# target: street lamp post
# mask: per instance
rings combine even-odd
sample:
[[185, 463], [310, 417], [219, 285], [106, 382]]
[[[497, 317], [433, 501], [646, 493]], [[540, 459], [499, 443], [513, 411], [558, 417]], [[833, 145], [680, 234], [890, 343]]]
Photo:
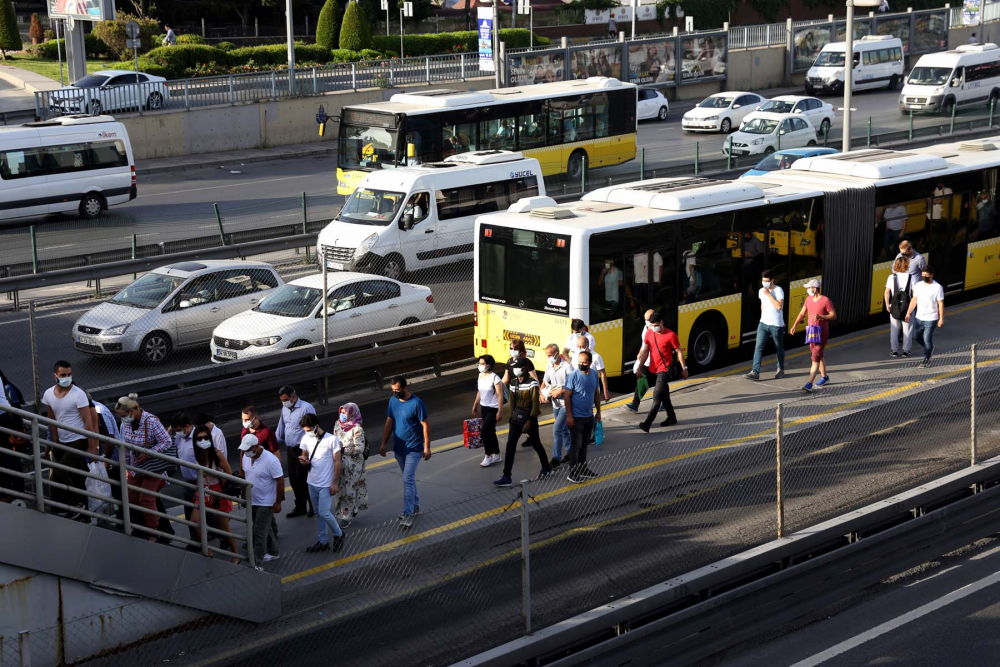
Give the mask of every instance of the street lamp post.
[[381, 9], [386, 12], [386, 35], [389, 36], [390, 34], [390, 12], [389, 4], [388, 0], [381, 0]]
[[854, 28], [853, 23], [855, 7], [877, 7], [881, 4], [881, 0], [846, 0], [845, 45], [843, 120], [843, 129], [842, 152], [849, 152], [851, 148], [851, 109], [854, 62]]
[[404, 36], [403, 18], [405, 17], [413, 18], [413, 3], [410, 1], [402, 2], [399, 10], [400, 14], [400, 57], [405, 59]]

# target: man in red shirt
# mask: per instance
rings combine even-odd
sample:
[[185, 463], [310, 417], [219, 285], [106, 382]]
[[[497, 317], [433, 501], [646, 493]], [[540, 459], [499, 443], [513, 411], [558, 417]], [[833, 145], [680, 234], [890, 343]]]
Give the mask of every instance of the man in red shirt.
[[652, 406], [645, 420], [638, 425], [640, 429], [648, 433], [662, 404], [667, 413], [667, 419], [662, 422], [661, 426], [670, 426], [677, 423], [676, 415], [670, 400], [668, 369], [674, 358], [675, 352], [682, 369], [682, 377], [687, 378], [688, 372], [676, 333], [668, 329], [664, 324], [660, 312], [655, 312], [649, 318], [649, 328], [644, 337], [638, 360], [637, 373], [640, 377], [645, 370], [645, 360], [650, 359], [648, 371], [656, 376]]
[[273, 454], [278, 455], [279, 449], [279, 445], [271, 428], [263, 424], [259, 418], [257, 409], [251, 405], [243, 408], [241, 417], [242, 421], [241, 440], [246, 434], [251, 434], [257, 437], [259, 444]]

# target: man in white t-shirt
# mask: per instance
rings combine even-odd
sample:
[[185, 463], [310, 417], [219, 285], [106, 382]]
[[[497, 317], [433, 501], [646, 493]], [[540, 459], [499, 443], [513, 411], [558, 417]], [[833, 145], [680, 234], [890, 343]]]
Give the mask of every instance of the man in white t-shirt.
[[284, 473], [280, 462], [276, 456], [266, 450], [259, 442], [256, 436], [247, 433], [243, 438], [239, 447], [242, 457], [242, 467], [246, 481], [252, 484], [251, 503], [253, 526], [253, 535], [250, 544], [256, 557], [256, 568], [263, 569], [260, 564], [279, 558], [279, 549], [274, 515], [280, 513], [285, 494]]
[[344, 540], [344, 534], [331, 510], [332, 498], [338, 493], [342, 467], [342, 450], [340, 441], [335, 435], [325, 432], [319, 424], [315, 414], [307, 414], [300, 420], [304, 434], [300, 443], [301, 453], [299, 463], [308, 470], [307, 482], [310, 498], [317, 520], [317, 543], [305, 549], [309, 553], [331, 551], [327, 533], [328, 528], [333, 537], [332, 551], [337, 552], [341, 550]]
[[947, 197], [953, 193], [952, 189], [946, 186], [943, 182], [938, 182], [932, 193], [933, 197], [931, 211], [931, 220], [941, 220], [944, 216], [944, 206]]
[[[638, 412], [641, 401], [649, 387], [649, 384], [645, 374], [639, 376], [639, 363], [638, 358], [633, 366], [633, 372], [637, 377], [636, 389], [633, 396], [633, 400], [624, 406], [631, 412]], [[650, 326], [650, 318], [656, 311], [652, 309], [647, 309], [644, 314], [644, 325], [640, 337], [640, 349], [642, 345], [646, 334]], [[651, 355], [647, 357], [644, 366], [647, 371], [651, 361]]]
[[[98, 427], [94, 420], [94, 413], [90, 408], [90, 402], [84, 390], [73, 384], [72, 369], [69, 362], [61, 360], [54, 364], [55, 385], [44, 392], [41, 402], [46, 408], [48, 418], [69, 426], [97, 433]], [[82, 453], [88, 452], [96, 454], [98, 441], [65, 429], [49, 426], [51, 441], [72, 448], [72, 452], [53, 447], [52, 456], [54, 462], [84, 472], [89, 472]], [[86, 490], [86, 477], [54, 467], [51, 474], [52, 481], [69, 486], [81, 492], [77, 493], [53, 487], [51, 500], [71, 506], [85, 507], [87, 498], [81, 494]]]
[[912, 296], [905, 320], [909, 323], [915, 317], [916, 321], [913, 327], [913, 336], [924, 347], [924, 359], [919, 366], [929, 367], [933, 348], [933, 334], [935, 329], [944, 326], [945, 318], [944, 296], [943, 287], [933, 279], [934, 274], [931, 266], [924, 266], [921, 275], [922, 281], [912, 286]]
[[785, 325], [783, 315], [783, 308], [785, 296], [783, 291], [774, 281], [772, 271], [766, 270], [762, 272], [762, 286], [757, 294], [761, 304], [761, 316], [757, 331], [756, 342], [752, 369], [745, 377], [752, 380], [758, 380], [765, 348], [769, 338], [774, 342], [777, 358], [777, 368], [773, 379], [779, 379], [783, 377], [784, 355], [783, 339], [785, 332]]
[[600, 383], [603, 393], [604, 401], [608, 402], [610, 398], [607, 381], [607, 375], [604, 363], [602, 357], [591, 349], [589, 339], [585, 336], [580, 336], [576, 342], [576, 353], [573, 358], [572, 365], [574, 370], [578, 369], [579, 352], [584, 351], [590, 351], [592, 359], [590, 369], [598, 372]]
[[576, 342], [582, 336], [587, 338], [589, 343], [589, 348], [592, 352], [596, 346], [596, 341], [588, 329], [585, 323], [580, 319], [574, 319], [571, 323], [571, 328], [572, 332], [568, 338], [564, 346], [563, 353], [566, 358], [572, 361], [577, 352], [577, 347]]

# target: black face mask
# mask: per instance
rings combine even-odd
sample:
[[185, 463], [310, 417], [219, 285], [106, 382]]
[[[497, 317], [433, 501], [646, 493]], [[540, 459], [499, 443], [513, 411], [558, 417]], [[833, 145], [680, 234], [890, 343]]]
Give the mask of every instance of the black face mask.
[[588, 364], [580, 364], [579, 363], [578, 368], [580, 371], [585, 373], [589, 371], [590, 365]]
[[403, 400], [405, 395], [405, 390], [406, 389], [398, 391], [394, 390], [393, 393], [398, 399]]
[[929, 276], [926, 276], [922, 278], [925, 283], [931, 283], [933, 280], [933, 278]]

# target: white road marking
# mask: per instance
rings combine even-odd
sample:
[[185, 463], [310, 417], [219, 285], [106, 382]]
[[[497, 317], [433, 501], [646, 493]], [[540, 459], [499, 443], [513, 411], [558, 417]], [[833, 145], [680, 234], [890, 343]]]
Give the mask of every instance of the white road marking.
[[984, 552], [971, 557], [970, 560], [980, 560], [991, 556], [997, 553], [1000, 553], [1000, 545]]
[[792, 667], [814, 667], [840, 655], [864, 643], [887, 633], [988, 587], [1000, 583], [1000, 571], [956, 590], [896, 618], [879, 625], [850, 639], [840, 643], [824, 651], [792, 665]]
[[960, 565], [956, 565], [949, 567], [935, 573], [930, 576], [918, 580], [908, 584], [905, 584], [904, 587], [912, 587], [930, 580], [960, 567]]
[[302, 179], [304, 176], [290, 176], [292, 177], [274, 178], [268, 178], [257, 180], [250, 180], [237, 183], [175, 191], [156, 193], [143, 193], [143, 199], [147, 199], [151, 197], [156, 197], [211, 190], [251, 185], [267, 182], [268, 183], [298, 179]]
[[[36, 320], [63, 316], [74, 313], [81, 312], [95, 308], [98, 304], [88, 305], [88, 306], [76, 309], [64, 311], [57, 313], [53, 313], [41, 315], [36, 315]], [[25, 323], [29, 321], [29, 318], [22, 318], [24, 319], [5, 321], [0, 322], [0, 326], [19, 323]]]

